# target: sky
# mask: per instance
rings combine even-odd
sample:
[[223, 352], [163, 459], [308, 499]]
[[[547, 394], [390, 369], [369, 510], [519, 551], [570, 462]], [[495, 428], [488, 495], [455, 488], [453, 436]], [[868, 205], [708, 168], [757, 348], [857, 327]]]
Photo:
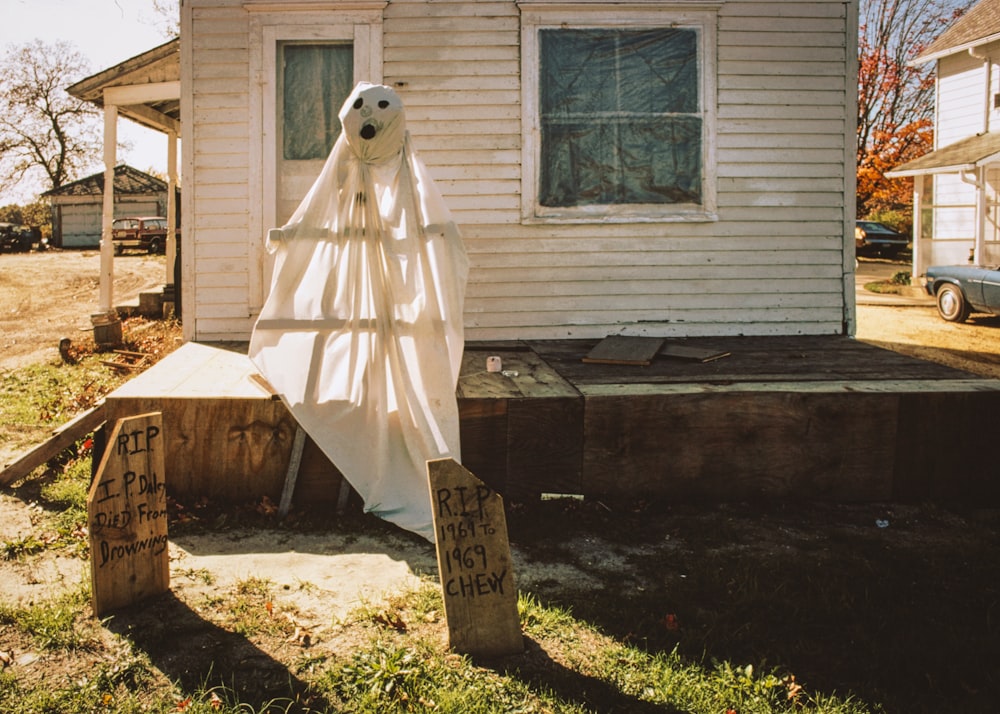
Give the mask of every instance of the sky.
[[[162, 44], [168, 40], [163, 18], [153, 10], [153, 0], [0, 0], [0, 53], [11, 47], [39, 39], [49, 44], [60, 40], [69, 42], [90, 61], [91, 75]], [[133, 145], [129, 151], [119, 151], [118, 159], [140, 170], [154, 169], [165, 173], [167, 146], [166, 136], [143, 127], [121, 117], [118, 122], [119, 141], [128, 141]], [[16, 190], [0, 194], [0, 205], [31, 201], [44, 187], [21, 184]], [[84, 175], [103, 170], [103, 165], [99, 163]], [[67, 77], [67, 86], [85, 77]]]

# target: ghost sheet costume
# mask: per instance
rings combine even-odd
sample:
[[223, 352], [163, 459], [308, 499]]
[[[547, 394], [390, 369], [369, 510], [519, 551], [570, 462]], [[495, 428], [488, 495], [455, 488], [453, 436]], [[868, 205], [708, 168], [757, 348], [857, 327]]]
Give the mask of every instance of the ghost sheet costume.
[[460, 235], [427, 170], [411, 148], [400, 98], [389, 87], [360, 83], [341, 108], [342, 132], [317, 180], [285, 226], [268, 234], [268, 249], [276, 254], [271, 290], [254, 329], [249, 350], [252, 361], [283, 398], [295, 418], [364, 499], [366, 510], [434, 542], [426, 460], [444, 457], [460, 460], [458, 411], [455, 393], [464, 341], [462, 317], [468, 263]]

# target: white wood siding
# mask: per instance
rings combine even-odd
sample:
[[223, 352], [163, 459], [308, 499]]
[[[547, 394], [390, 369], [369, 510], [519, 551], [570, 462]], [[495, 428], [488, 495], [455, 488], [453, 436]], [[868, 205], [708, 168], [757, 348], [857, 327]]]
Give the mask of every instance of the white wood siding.
[[[717, 101], [716, 137], [718, 221], [689, 223], [521, 224], [521, 140], [520, 13], [513, 0], [466, 2], [394, 0], [384, 9], [384, 82], [401, 93], [415, 147], [429, 167], [462, 229], [471, 260], [466, 316], [468, 339], [596, 337], [611, 333], [672, 335], [837, 334], [853, 321], [853, 277], [847, 230], [853, 223], [854, 32], [856, 5], [839, 2], [726, 2], [719, 6], [717, 44]], [[194, 226], [194, 245], [186, 244], [185, 326], [198, 339], [247, 339], [252, 323], [248, 302], [247, 214], [247, 19], [239, 1], [191, 0], [185, 6], [190, 53], [185, 95], [194, 135], [185, 180], [185, 226]], [[196, 310], [196, 326], [189, 329], [187, 310]]]
[[[942, 58], [938, 64], [937, 87], [937, 113], [935, 129], [935, 148], [941, 148], [984, 131], [985, 70], [983, 61], [963, 52]], [[928, 247], [927, 264], [957, 264], [967, 261], [969, 248], [973, 245], [976, 195], [974, 187], [962, 181], [958, 174], [936, 174], [933, 178], [933, 193], [930, 200], [934, 239]]]
[[182, 43], [183, 125], [184, 179], [182, 271], [185, 336], [202, 340], [246, 339], [252, 326], [248, 305], [249, 287], [249, 145], [249, 48], [248, 16], [240, 1], [192, 1], [182, 7]]
[[937, 117], [935, 129], [935, 148], [941, 148], [983, 131], [984, 127], [985, 73], [983, 61], [963, 52], [942, 58], [938, 64], [937, 93]]

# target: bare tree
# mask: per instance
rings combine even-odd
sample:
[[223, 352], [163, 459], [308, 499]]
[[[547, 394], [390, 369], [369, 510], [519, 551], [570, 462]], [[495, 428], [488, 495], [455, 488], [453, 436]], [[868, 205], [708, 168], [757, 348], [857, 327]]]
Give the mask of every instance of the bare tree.
[[180, 32], [179, 0], [152, 0], [152, 8], [157, 18], [155, 22], [159, 29], [166, 37], [171, 38], [179, 36]]
[[883, 177], [884, 172], [899, 164], [923, 154], [932, 148], [932, 136], [934, 105], [934, 64], [930, 63], [914, 67], [909, 65], [930, 43], [972, 4], [971, 0], [861, 0], [859, 30], [858, 117], [857, 140], [858, 180], [858, 216], [865, 216], [872, 210], [891, 208], [908, 195], [908, 182], [898, 181], [894, 184]]
[[102, 131], [99, 112], [96, 107], [70, 96], [65, 90], [66, 86], [90, 74], [89, 62], [67, 42], [49, 44], [36, 40], [23, 45], [11, 47], [0, 61], [0, 189], [9, 189], [24, 181], [41, 180], [48, 189], [54, 189], [75, 178], [81, 170], [100, 160], [102, 146]]

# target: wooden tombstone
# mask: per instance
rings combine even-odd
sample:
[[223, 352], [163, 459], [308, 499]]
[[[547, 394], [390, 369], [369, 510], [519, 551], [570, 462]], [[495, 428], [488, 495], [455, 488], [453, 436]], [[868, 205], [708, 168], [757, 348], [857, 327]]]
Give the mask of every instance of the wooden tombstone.
[[166, 496], [164, 474], [164, 444], [161, 413], [152, 413], [116, 421], [87, 500], [91, 564], [93, 613], [98, 616], [169, 589], [169, 573]]
[[451, 458], [428, 461], [427, 466], [432, 502], [438, 564], [451, 647], [460, 653], [482, 656], [500, 656], [523, 652], [523, 642], [517, 608], [517, 596], [502, 497]]

